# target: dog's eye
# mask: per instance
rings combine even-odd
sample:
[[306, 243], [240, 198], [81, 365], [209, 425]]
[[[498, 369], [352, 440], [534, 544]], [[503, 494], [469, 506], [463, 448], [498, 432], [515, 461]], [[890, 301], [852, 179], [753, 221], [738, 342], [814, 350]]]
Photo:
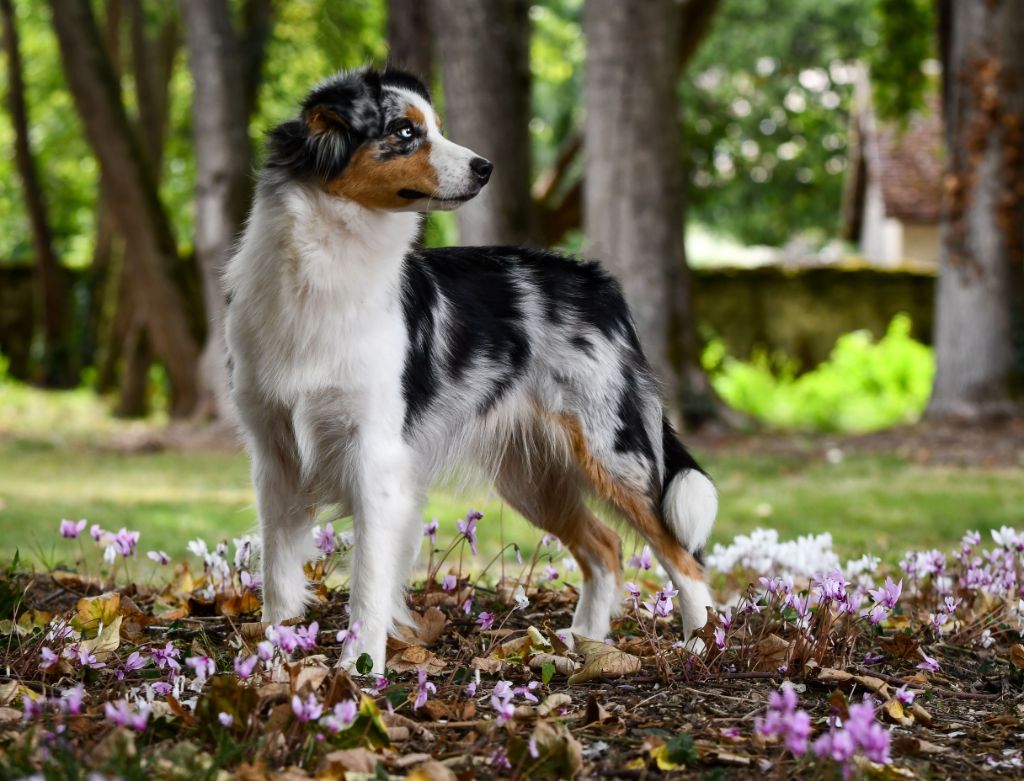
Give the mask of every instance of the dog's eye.
[[398, 134], [401, 138], [406, 139], [411, 139], [413, 136], [413, 129], [407, 126], [399, 129]]
[[414, 138], [414, 129], [411, 122], [408, 120], [401, 120], [392, 126], [392, 134], [395, 135], [404, 140], [408, 140]]

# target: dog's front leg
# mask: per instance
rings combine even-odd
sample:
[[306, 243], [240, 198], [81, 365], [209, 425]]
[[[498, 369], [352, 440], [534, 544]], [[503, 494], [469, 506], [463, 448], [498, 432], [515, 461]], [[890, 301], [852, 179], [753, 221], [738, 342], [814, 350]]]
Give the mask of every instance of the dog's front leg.
[[404, 619], [404, 582], [421, 538], [415, 526], [418, 490], [412, 474], [412, 454], [399, 437], [362, 436], [357, 447], [354, 528], [354, 546], [351, 570], [350, 625], [353, 640], [345, 645], [340, 664], [350, 668], [362, 652], [373, 658], [373, 672], [384, 672], [387, 636], [396, 619]]

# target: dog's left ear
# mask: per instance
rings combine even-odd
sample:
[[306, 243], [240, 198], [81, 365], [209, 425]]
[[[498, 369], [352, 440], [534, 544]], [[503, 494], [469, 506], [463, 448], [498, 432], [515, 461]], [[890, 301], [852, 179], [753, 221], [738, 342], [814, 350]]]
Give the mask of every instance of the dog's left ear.
[[380, 135], [382, 128], [381, 94], [382, 88], [380, 74], [369, 68], [342, 73], [322, 83], [307, 96], [298, 119], [284, 123], [270, 132], [267, 166], [290, 168], [298, 173], [328, 180], [340, 174], [357, 148], [366, 140]]
[[382, 125], [381, 94], [382, 89], [380, 75], [372, 69], [360, 69], [339, 74], [313, 90], [304, 102], [301, 118], [306, 135], [306, 147], [311, 156], [312, 172], [324, 179], [329, 179], [339, 174], [355, 150], [364, 141], [380, 134]]

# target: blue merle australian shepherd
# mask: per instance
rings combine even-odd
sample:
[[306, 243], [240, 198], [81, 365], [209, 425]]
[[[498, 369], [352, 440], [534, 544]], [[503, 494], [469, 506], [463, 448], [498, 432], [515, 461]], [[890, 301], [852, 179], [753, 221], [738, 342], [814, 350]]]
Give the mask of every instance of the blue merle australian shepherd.
[[349, 619], [361, 629], [340, 662], [348, 666], [364, 651], [383, 669], [388, 630], [407, 619], [404, 588], [421, 543], [421, 513], [426, 491], [440, 477], [468, 468], [492, 480], [500, 496], [535, 525], [563, 540], [579, 564], [584, 579], [571, 630], [582, 636], [603, 639], [622, 596], [620, 539], [589, 509], [587, 495], [603, 500], [650, 545], [678, 589], [685, 635], [703, 626], [711, 600], [699, 560], [717, 512], [717, 491], [667, 423], [661, 398], [619, 287], [597, 264], [519, 247], [412, 248], [423, 211], [455, 209], [478, 194], [490, 178], [491, 162], [443, 137], [428, 91], [419, 80], [401, 71], [361, 69], [327, 79], [308, 95], [298, 116], [272, 130], [252, 212], [225, 277], [230, 299], [226, 323], [233, 391], [251, 457], [262, 536], [263, 619], [274, 623], [303, 614], [308, 594], [303, 565], [313, 554], [310, 526], [320, 508], [335, 505], [355, 518]]

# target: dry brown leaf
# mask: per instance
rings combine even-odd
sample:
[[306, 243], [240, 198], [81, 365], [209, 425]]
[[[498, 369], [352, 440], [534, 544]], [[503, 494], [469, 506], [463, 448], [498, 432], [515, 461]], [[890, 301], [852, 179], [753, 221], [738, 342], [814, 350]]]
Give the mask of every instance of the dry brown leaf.
[[919, 641], [912, 636], [904, 633], [899, 633], [890, 638], [883, 637], [880, 641], [881, 648], [891, 657], [898, 660], [903, 660], [915, 657], [919, 648]]
[[490, 674], [498, 674], [502, 672], [507, 665], [503, 660], [499, 659], [479, 657], [475, 657], [471, 662], [471, 668]]
[[565, 656], [545, 653], [534, 654], [530, 659], [529, 666], [532, 670], [540, 671], [547, 662], [554, 666], [556, 673], [566, 677], [570, 676], [578, 669], [579, 665], [571, 659]]
[[896, 736], [893, 741], [893, 746], [898, 754], [934, 754], [947, 753], [950, 749], [947, 747], [935, 744], [919, 738], [910, 736]]
[[757, 664], [754, 670], [764, 672], [774, 672], [787, 663], [791, 643], [775, 634], [771, 634], [757, 644]]
[[421, 764], [412, 770], [406, 778], [409, 781], [455, 781], [457, 777], [451, 770], [441, 763], [432, 759]]
[[537, 707], [537, 714], [542, 717], [547, 716], [561, 708], [571, 706], [572, 704], [572, 699], [569, 695], [562, 693], [554, 693], [547, 696]]
[[432, 652], [420, 646], [410, 646], [401, 650], [387, 661], [387, 667], [399, 673], [408, 672], [414, 670], [426, 670], [429, 675], [437, 674], [445, 668], [445, 662]]
[[613, 646], [574, 635], [576, 651], [584, 656], [584, 664], [581, 670], [570, 677], [569, 684], [575, 684], [597, 679], [609, 679], [634, 674], [642, 668], [641, 658], [623, 652]]
[[239, 628], [239, 634], [246, 643], [258, 643], [266, 638], [266, 629], [272, 625], [266, 622], [258, 621], [260, 622], [243, 622]]
[[906, 718], [902, 704], [897, 698], [891, 698], [883, 704], [882, 709], [885, 714], [892, 720], [898, 723], [902, 723]]
[[298, 663], [287, 665], [290, 680], [289, 685], [291, 694], [306, 694], [317, 690], [329, 674], [327, 667]]
[[333, 751], [324, 756], [317, 770], [316, 778], [320, 781], [344, 781], [347, 772], [373, 773], [377, 764], [383, 757], [364, 748], [354, 748]]
[[1024, 669], [1024, 645], [1018, 643], [1010, 648], [1010, 662], [1017, 670]]
[[823, 667], [819, 671], [816, 680], [821, 683], [826, 683], [841, 684], [851, 682], [854, 678], [853, 674], [834, 668]]

